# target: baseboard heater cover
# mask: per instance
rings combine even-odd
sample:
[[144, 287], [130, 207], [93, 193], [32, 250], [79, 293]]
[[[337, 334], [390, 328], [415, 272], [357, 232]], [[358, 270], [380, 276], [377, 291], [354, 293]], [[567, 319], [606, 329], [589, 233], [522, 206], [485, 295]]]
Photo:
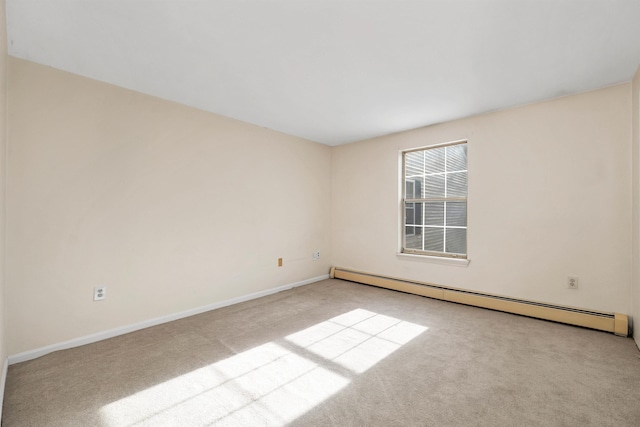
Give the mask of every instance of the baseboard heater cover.
[[446, 287], [422, 282], [406, 280], [335, 267], [331, 267], [330, 277], [418, 295], [441, 300], [474, 306], [568, 324], [609, 332], [626, 337], [630, 335], [630, 325], [628, 316], [624, 314], [602, 312], [530, 301], [460, 289]]

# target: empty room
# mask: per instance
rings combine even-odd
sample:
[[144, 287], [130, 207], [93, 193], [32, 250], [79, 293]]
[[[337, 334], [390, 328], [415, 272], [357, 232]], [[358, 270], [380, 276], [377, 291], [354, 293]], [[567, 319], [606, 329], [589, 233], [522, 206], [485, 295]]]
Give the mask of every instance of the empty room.
[[312, 0], [0, 0], [0, 419], [3, 427], [28, 426], [640, 426], [640, 328], [633, 325], [640, 316], [640, 0]]

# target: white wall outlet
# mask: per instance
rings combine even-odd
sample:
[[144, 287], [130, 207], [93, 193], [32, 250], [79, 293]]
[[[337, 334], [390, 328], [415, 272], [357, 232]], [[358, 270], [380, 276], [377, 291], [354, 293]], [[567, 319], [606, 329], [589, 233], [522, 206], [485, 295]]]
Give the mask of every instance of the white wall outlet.
[[320, 258], [320, 252], [321, 251], [317, 250], [315, 251], [314, 251], [312, 256], [313, 258], [313, 260], [319, 260]]
[[567, 288], [577, 290], [578, 288], [578, 276], [568, 276], [567, 279]]
[[103, 300], [106, 298], [106, 288], [105, 286], [102, 286], [98, 287], [94, 287], [94, 301], [98, 301]]

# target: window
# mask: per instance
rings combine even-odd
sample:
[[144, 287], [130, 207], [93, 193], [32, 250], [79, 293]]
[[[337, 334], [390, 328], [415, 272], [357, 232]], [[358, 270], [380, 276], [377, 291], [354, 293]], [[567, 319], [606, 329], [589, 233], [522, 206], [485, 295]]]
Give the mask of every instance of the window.
[[403, 178], [403, 201], [402, 252], [406, 253], [459, 258], [466, 258], [467, 250], [467, 142], [459, 142], [431, 148], [402, 152]]

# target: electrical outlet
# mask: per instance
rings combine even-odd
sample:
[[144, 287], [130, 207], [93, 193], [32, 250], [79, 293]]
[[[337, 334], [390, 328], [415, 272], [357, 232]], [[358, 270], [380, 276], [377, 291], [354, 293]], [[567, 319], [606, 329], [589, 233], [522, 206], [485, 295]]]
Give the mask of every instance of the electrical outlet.
[[568, 276], [567, 279], [567, 288], [577, 290], [578, 288], [578, 276]]
[[106, 287], [102, 286], [100, 287], [95, 287], [94, 290], [94, 301], [98, 301], [103, 300], [106, 298]]
[[313, 254], [312, 256], [314, 261], [320, 259], [320, 251], [318, 250], [316, 250]]
[[283, 265], [283, 258], [278, 258], [278, 267], [282, 267]]

